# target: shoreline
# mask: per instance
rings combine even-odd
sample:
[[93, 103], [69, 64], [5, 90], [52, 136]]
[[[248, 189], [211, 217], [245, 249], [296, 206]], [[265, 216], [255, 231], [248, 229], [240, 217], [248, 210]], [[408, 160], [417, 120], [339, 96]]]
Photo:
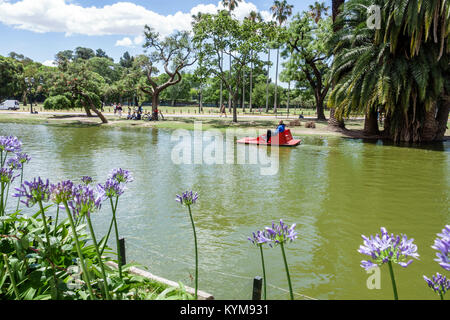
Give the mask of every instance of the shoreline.
[[[281, 120], [285, 121], [293, 135], [320, 136], [330, 136], [354, 139], [375, 140], [384, 140], [382, 136], [374, 135], [367, 135], [363, 132], [364, 124], [364, 119], [352, 119], [346, 121], [346, 129], [336, 131], [328, 129], [328, 123], [324, 121], [317, 121], [312, 118], [308, 118], [300, 120], [301, 126], [289, 126], [289, 122], [297, 119], [293, 118], [281, 119], [283, 118], [272, 116], [256, 117], [242, 116], [238, 118], [238, 123], [233, 123], [230, 117], [226, 118], [202, 116], [196, 115], [187, 116], [173, 115], [167, 115], [166, 119], [158, 122], [138, 120], [129, 120], [105, 113], [105, 115], [110, 123], [102, 124], [97, 117], [87, 117], [86, 115], [78, 113], [48, 113], [32, 114], [21, 112], [0, 112], [0, 123], [32, 124], [41, 125], [61, 126], [123, 128], [140, 128], [177, 129], [194, 130], [194, 123], [201, 122], [203, 131], [213, 129], [223, 131], [227, 129], [241, 129], [244, 131], [265, 130], [276, 127], [277, 123]], [[317, 125], [315, 129], [305, 127], [306, 122], [313, 122]], [[448, 129], [443, 141], [450, 141], [450, 129]]]

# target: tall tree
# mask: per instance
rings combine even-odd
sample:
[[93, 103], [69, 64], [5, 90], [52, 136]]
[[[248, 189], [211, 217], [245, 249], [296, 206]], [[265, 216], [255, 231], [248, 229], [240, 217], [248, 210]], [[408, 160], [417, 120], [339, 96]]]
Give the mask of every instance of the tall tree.
[[[286, 0], [280, 1], [276, 0], [272, 6], [271, 9], [273, 16], [277, 21], [281, 30], [282, 25], [287, 21], [288, 17], [292, 15], [293, 5], [289, 5]], [[275, 92], [274, 111], [276, 114], [278, 103], [277, 99], [278, 87], [278, 72], [279, 64], [280, 48], [278, 44], [277, 53], [276, 71], [275, 84]]]
[[[229, 95], [233, 98], [233, 121], [237, 123], [237, 113], [236, 108], [242, 82], [243, 70], [252, 62], [257, 65], [259, 61], [251, 52], [259, 52], [264, 47], [267, 37], [267, 33], [271, 25], [264, 23], [253, 23], [246, 19], [241, 23], [232, 17], [227, 12], [221, 11], [216, 15], [206, 14], [201, 22], [194, 25], [194, 41], [197, 43], [204, 42], [202, 54], [205, 63], [209, 68], [209, 72], [222, 79], [229, 91]], [[220, 62], [221, 56], [221, 52], [232, 56], [234, 62], [232, 72], [226, 72]]]
[[[287, 35], [288, 50], [283, 51], [283, 56], [291, 52], [291, 57], [287, 66], [291, 73], [296, 75], [295, 79], [301, 82], [307, 82], [312, 89], [315, 97], [317, 118], [319, 120], [326, 121], [324, 110], [324, 102], [330, 87], [329, 75], [330, 68], [328, 64], [328, 54], [329, 50], [327, 46], [331, 32], [331, 19], [321, 19], [316, 23], [309, 13], [305, 12], [302, 14], [297, 14], [294, 18], [290, 25]], [[295, 74], [296, 70], [300, 71]]]
[[[232, 15], [232, 12], [237, 8], [239, 4], [242, 0], [223, 0], [222, 2], [224, 7], [227, 7], [229, 14]], [[231, 112], [232, 104], [231, 88], [228, 88], [229, 94], [228, 93], [229, 101], [228, 99], [229, 112]], [[231, 83], [232, 63], [232, 57], [233, 56], [229, 55], [229, 71], [230, 77], [229, 82]], [[222, 64], [223, 66], [223, 62], [222, 60]]]
[[[340, 30], [341, 27], [336, 23], [337, 19], [338, 16], [341, 11], [341, 7], [345, 4], [345, 0], [332, 0], [332, 12], [333, 28], [333, 32], [336, 33]], [[338, 120], [335, 116], [335, 109], [331, 107], [330, 108], [330, 116], [328, 124], [329, 128], [333, 130], [340, 130], [345, 129], [345, 124], [343, 120], [343, 119]], [[332, 83], [333, 88], [335, 84], [336, 83]]]
[[[146, 38], [144, 46], [146, 50], [151, 50], [147, 60], [142, 65], [146, 70], [146, 77], [147, 83], [140, 86], [140, 90], [152, 96], [152, 109], [154, 113], [159, 105], [160, 96], [161, 92], [171, 86], [178, 84], [182, 79], [181, 70], [194, 64], [197, 59], [193, 57], [194, 49], [191, 42], [191, 38], [188, 32], [178, 32], [161, 40], [159, 33], [155, 32], [152, 28], [146, 25], [144, 33]], [[169, 76], [168, 80], [159, 84], [155, 75], [157, 70], [155, 66], [159, 64], [163, 65], [165, 73]], [[157, 116], [153, 119], [157, 120]]]
[[361, 4], [365, 4], [366, 0], [349, 0], [342, 17], [343, 28], [338, 35], [339, 41], [336, 47], [336, 57], [333, 67], [333, 76], [336, 81], [336, 86], [330, 96], [330, 103], [336, 110], [337, 118], [353, 113], [364, 113], [368, 124], [375, 120], [378, 111], [385, 112], [385, 136], [397, 142], [402, 141], [411, 142], [434, 141], [443, 139], [448, 122], [450, 103], [450, 15], [450, 5], [445, 0], [437, 0], [427, 6], [418, 6], [416, 1], [404, 0], [401, 7], [395, 0], [380, 0], [382, 24], [380, 30], [372, 30], [367, 26], [364, 12], [361, 8]]
[[316, 1], [313, 5], [309, 5], [309, 12], [311, 16], [317, 24], [320, 20], [321, 20], [323, 15], [328, 16], [328, 11], [329, 7], [326, 6], [325, 3]]
[[75, 54], [74, 58], [77, 59], [88, 60], [94, 57], [95, 57], [95, 53], [93, 49], [82, 47], [77, 47], [75, 50]]
[[[252, 112], [253, 106], [252, 96], [253, 84], [253, 62], [251, 62], [250, 69], [249, 89], [249, 108], [250, 112]], [[263, 21], [261, 14], [255, 11], [251, 11], [247, 17], [245, 18], [254, 23]], [[251, 52], [252, 55], [256, 53], [252, 52]]]

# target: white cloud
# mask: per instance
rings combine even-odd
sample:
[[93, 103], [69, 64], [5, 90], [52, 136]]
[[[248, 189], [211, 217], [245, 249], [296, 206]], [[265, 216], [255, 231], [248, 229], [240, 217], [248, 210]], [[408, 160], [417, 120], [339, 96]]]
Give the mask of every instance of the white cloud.
[[[42, 63], [42, 64], [46, 66], [53, 67], [57, 66], [56, 65], [56, 62], [53, 60], [47, 60]], [[1, 4], [1, 0], [0, 2]]]
[[118, 40], [115, 45], [115, 46], [119, 46], [130, 47], [133, 45], [133, 41], [128, 37], [123, 38], [122, 40]]
[[[14, 2], [0, 0], [0, 22], [13, 27], [38, 33], [55, 32], [63, 32], [67, 35], [77, 34], [90, 36], [113, 35], [119, 35], [128, 36], [118, 41], [115, 45], [126, 45], [130, 46], [142, 44], [144, 40], [142, 33], [143, 29], [146, 24], [152, 27], [163, 36], [167, 36], [177, 30], [182, 31], [191, 29], [192, 15], [199, 12], [208, 13], [214, 13], [219, 9], [223, 8], [220, 0], [217, 4], [199, 4], [186, 13], [179, 11], [174, 14], [165, 16], [152, 11], [131, 2], [119, 2], [101, 7], [84, 7], [66, 0], [21, 0]], [[250, 11], [258, 9], [253, 3], [242, 1], [234, 11], [234, 15], [239, 19], [243, 19]], [[269, 17], [270, 13], [266, 11], [261, 12], [264, 18]], [[130, 37], [134, 37], [133, 41]]]

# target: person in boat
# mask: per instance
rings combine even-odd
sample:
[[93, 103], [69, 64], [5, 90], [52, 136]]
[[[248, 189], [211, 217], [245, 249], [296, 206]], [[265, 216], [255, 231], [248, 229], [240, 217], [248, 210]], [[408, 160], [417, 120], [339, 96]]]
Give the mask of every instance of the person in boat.
[[275, 134], [272, 134], [272, 130], [269, 129], [267, 132], [267, 141], [269, 141], [272, 136], [275, 136], [279, 134], [279, 133], [283, 133], [286, 129], [286, 126], [283, 121], [280, 121], [278, 126], [275, 132]]

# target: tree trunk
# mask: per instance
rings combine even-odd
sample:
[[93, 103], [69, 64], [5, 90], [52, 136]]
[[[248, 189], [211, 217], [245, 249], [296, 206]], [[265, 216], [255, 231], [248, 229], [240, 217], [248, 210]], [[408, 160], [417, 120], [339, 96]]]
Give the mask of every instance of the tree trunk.
[[158, 121], [158, 117], [156, 113], [157, 108], [158, 110], [159, 104], [159, 96], [160, 92], [157, 91], [156, 90], [152, 96], [152, 116], [154, 121]]
[[237, 93], [236, 93], [233, 98], [233, 109], [232, 107], [233, 114], [233, 122], [236, 123], [238, 122], [237, 117], [237, 103], [238, 101], [237, 97]]
[[23, 94], [23, 98], [22, 96], [23, 102], [23, 106], [27, 106], [27, 94], [26, 90]]
[[[253, 81], [253, 63], [251, 63], [250, 77], [250, 81], [249, 96], [249, 109], [251, 113], [253, 109], [252, 103], [252, 99]], [[253, 58], [253, 55], [252, 56]]]
[[270, 49], [269, 47], [268, 54], [268, 67], [267, 74], [266, 91], [266, 108], [265, 112], [268, 113], [269, 111], [269, 86], [270, 74], [269, 76], [270, 70]]
[[288, 89], [287, 104], [287, 112], [289, 115], [290, 105], [290, 89], [291, 83], [289, 80], [288, 85]]
[[442, 97], [441, 101], [435, 102], [427, 112], [424, 105], [418, 105], [414, 114], [414, 108], [410, 108], [409, 112], [405, 115], [402, 113], [394, 114], [387, 114], [385, 122], [385, 136], [397, 143], [400, 142], [414, 143], [427, 142], [442, 141], [445, 135], [449, 114], [450, 103], [448, 98]]
[[[229, 69], [230, 74], [229, 75], [229, 81], [230, 85], [228, 99], [229, 107], [229, 111], [231, 114], [232, 102], [232, 98], [231, 94], [232, 90], [231, 86], [232, 70], [232, 58], [231, 53], [229, 56], [229, 60], [230, 64]], [[238, 88], [235, 89], [238, 90]]]
[[370, 110], [370, 111], [366, 113], [365, 120], [364, 129], [364, 133], [368, 135], [377, 135], [380, 133], [378, 125], [378, 120], [377, 118], [378, 114], [377, 110]]
[[[97, 115], [105, 125], [108, 121], [104, 115], [96, 108], [94, 103], [91, 99], [87, 94], [80, 93], [80, 94], [85, 100], [88, 104], [90, 108], [93, 112], [97, 114]], [[90, 114], [90, 111], [89, 112]]]
[[276, 69], [275, 86], [274, 106], [274, 113], [277, 113], [277, 109], [278, 103], [277, 99], [278, 89], [278, 78], [279, 60], [279, 47], [277, 50], [277, 56]]
[[[330, 112], [330, 117], [328, 123], [329, 128], [332, 130], [340, 130], [345, 129], [345, 124], [343, 120], [342, 119], [340, 120], [336, 119], [335, 114], [335, 109], [331, 107]], [[345, 0], [332, 0], [332, 18], [333, 24], [336, 20], [336, 19], [340, 12], [340, 7], [344, 4]], [[336, 33], [340, 30], [337, 26], [333, 26], [333, 32]], [[333, 81], [333, 89], [335, 85]]]
[[324, 101], [322, 97], [320, 92], [316, 92], [315, 94], [316, 104], [317, 120], [322, 121], [326, 121], [326, 118], [324, 112]]
[[244, 114], [245, 112], [245, 71], [243, 71], [243, 84], [242, 99], [242, 108]]

